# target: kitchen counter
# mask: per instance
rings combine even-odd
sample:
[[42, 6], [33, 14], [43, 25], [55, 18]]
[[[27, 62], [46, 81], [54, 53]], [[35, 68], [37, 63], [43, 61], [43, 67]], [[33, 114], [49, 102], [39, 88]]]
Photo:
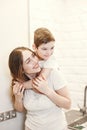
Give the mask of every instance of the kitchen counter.
[[82, 113], [78, 110], [73, 110], [75, 109], [65, 112], [66, 118], [68, 125], [72, 123], [77, 119], [81, 117], [82, 117]]
[[78, 110], [73, 110], [75, 109], [65, 112], [66, 117], [68, 125], [69, 130], [87, 130], [87, 115], [86, 113], [83, 117], [83, 113]]

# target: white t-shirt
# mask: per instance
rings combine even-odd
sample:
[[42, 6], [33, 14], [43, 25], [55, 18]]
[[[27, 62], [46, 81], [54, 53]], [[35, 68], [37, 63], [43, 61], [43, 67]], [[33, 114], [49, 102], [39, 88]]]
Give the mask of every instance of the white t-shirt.
[[43, 60], [39, 61], [39, 64], [41, 68], [54, 68], [52, 69], [58, 68], [58, 65], [57, 60], [54, 55], [51, 55], [48, 60]]
[[[27, 111], [25, 125], [31, 130], [63, 130], [67, 125], [65, 117], [65, 115], [62, 110], [63, 109], [59, 107], [54, 104], [46, 95], [37, 93], [32, 90], [25, 90], [24, 97], [24, 105]], [[55, 90], [58, 90], [64, 87], [65, 85], [66, 87], [66, 82], [64, 78], [62, 76], [61, 72], [57, 69], [53, 69], [50, 73], [50, 74], [47, 80], [48, 82], [49, 87], [50, 87]]]

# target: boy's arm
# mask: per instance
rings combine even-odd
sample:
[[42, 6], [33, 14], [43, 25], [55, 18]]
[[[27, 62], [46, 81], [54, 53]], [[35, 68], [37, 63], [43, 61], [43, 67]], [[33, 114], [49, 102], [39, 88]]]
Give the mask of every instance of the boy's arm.
[[55, 57], [52, 55], [49, 59], [45, 61], [41, 61], [39, 62], [42, 69], [39, 76], [43, 75], [45, 78], [46, 79], [49, 75], [52, 69], [57, 69], [58, 67], [57, 61]]
[[24, 90], [25, 89], [31, 89], [35, 92], [40, 93], [40, 92], [36, 90], [36, 89], [32, 87], [32, 80], [29, 80], [23, 83]]
[[[40, 72], [39, 76], [43, 75], [45, 78], [49, 78], [48, 77], [52, 69], [50, 68], [42, 68], [41, 72]], [[32, 89], [32, 80], [28, 80], [28, 81], [23, 82], [23, 87], [26, 89]]]
[[42, 68], [41, 72], [40, 72], [39, 76], [43, 75], [45, 78], [45, 79], [48, 78], [49, 75], [52, 69], [50, 68]]

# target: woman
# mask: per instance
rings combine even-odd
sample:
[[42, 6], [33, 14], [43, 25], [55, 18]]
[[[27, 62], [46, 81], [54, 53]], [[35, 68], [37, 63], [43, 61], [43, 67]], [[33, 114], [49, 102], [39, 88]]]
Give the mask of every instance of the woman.
[[[71, 102], [69, 94], [67, 89], [65, 80], [63, 79], [61, 74], [59, 70], [56, 69], [51, 71], [49, 77], [48, 77], [46, 82], [46, 79], [42, 76], [37, 78], [38, 72], [39, 74], [41, 70], [38, 63], [39, 63], [38, 59], [33, 52], [29, 49], [25, 47], [20, 47], [16, 48], [10, 53], [9, 58], [9, 66], [11, 74], [13, 78], [12, 82], [13, 90], [13, 94], [14, 108], [19, 111], [21, 112], [26, 109], [27, 111], [25, 125], [25, 130], [67, 130], [67, 125], [64, 113], [63, 114], [62, 108], [69, 109], [71, 104]], [[29, 87], [28, 89], [24, 88], [23, 82], [28, 80], [31, 79], [33, 83], [33, 84], [30, 89]], [[20, 84], [18, 83], [13, 84], [15, 80], [20, 81]]]

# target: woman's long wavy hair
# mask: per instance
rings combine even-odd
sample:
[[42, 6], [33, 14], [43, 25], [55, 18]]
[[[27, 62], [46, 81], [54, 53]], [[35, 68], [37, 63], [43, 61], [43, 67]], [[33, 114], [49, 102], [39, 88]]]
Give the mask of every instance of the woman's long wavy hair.
[[[26, 50], [31, 51], [33, 54], [34, 52], [33, 51], [26, 47], [18, 47], [16, 48], [10, 53], [8, 63], [10, 71], [12, 77], [11, 90], [13, 85], [14, 85], [14, 81], [18, 81], [23, 82], [29, 80], [29, 79], [25, 74], [23, 68], [23, 59], [22, 52]], [[14, 95], [12, 93], [12, 89], [11, 91], [12, 98], [14, 101]]]

